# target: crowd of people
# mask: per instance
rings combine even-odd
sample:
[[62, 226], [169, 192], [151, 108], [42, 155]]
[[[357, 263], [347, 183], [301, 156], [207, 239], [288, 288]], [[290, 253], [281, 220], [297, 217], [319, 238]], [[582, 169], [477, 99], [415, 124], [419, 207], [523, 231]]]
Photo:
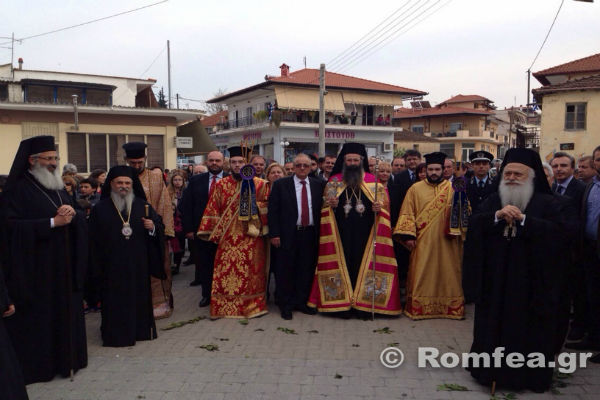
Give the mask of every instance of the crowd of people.
[[[120, 347], [157, 337], [155, 319], [170, 317], [176, 304], [172, 290], [173, 275], [178, 275], [187, 246], [195, 272], [190, 286], [198, 286], [199, 307], [209, 307], [211, 318], [251, 318], [267, 314], [270, 295], [284, 320], [292, 320], [295, 311], [307, 314], [327, 313], [344, 319], [404, 315], [413, 320], [436, 318], [464, 319], [466, 303], [475, 303], [472, 352], [492, 354], [499, 346], [523, 354], [538, 352], [551, 359], [564, 348], [600, 352], [600, 146], [590, 155], [577, 159], [560, 151], [546, 164], [533, 149], [508, 149], [501, 164], [492, 169], [494, 156], [486, 151], [475, 151], [466, 162], [455, 162], [439, 151], [422, 156], [416, 149], [390, 161], [368, 156], [362, 143], [345, 143], [338, 155], [299, 154], [282, 166], [243, 146], [228, 148], [229, 158], [216, 150], [207, 154], [205, 164], [171, 171], [146, 167], [146, 144], [137, 142], [125, 143], [125, 164], [82, 177], [71, 163], [60, 174], [53, 136], [38, 136], [22, 141], [2, 192], [0, 203], [2, 258], [0, 272], [0, 362], [3, 372], [0, 383], [16, 399], [28, 398], [23, 384], [52, 380], [57, 373], [67, 377], [88, 364], [84, 312], [100, 310], [102, 345]], [[471, 364], [467, 370], [483, 385], [543, 391], [550, 387], [553, 368], [510, 368], [505, 364], [491, 368]], [[590, 359], [600, 363], [600, 354]]]

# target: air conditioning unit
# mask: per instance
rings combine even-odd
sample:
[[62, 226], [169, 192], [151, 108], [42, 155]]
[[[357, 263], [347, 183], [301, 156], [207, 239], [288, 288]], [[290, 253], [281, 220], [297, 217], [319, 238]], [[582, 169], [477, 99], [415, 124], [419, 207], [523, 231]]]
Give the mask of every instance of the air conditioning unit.
[[392, 152], [394, 149], [394, 144], [392, 143], [385, 143], [384, 146], [384, 152]]

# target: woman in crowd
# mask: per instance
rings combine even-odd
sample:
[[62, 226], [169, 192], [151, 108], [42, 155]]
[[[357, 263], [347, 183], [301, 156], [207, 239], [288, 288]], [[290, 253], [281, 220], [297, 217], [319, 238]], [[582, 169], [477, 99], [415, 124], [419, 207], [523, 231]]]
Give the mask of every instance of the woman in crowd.
[[186, 178], [186, 173], [182, 170], [173, 170], [170, 175], [168, 190], [173, 208], [175, 237], [169, 240], [170, 242], [174, 257], [174, 267], [172, 267], [172, 275], [178, 274], [185, 250], [185, 234], [183, 230], [181, 214], [179, 211], [177, 206], [182, 197], [185, 186]]
[[106, 179], [107, 174], [105, 170], [101, 169], [96, 169], [91, 172], [89, 176], [89, 179], [95, 180], [98, 186], [97, 190], [98, 196], [101, 192], [101, 188], [104, 183]]
[[426, 179], [426, 164], [424, 163], [422, 163], [417, 166], [416, 171], [417, 177], [417, 181], [421, 181]]
[[70, 196], [72, 197], [74, 203], [76, 202], [77, 184], [76, 180], [75, 179], [72, 175], [63, 175], [62, 178], [63, 182], [65, 185], [65, 189], [69, 195]]
[[[267, 182], [268, 192], [272, 188], [273, 182], [285, 176], [284, 169], [280, 164], [276, 163], [272, 163], [266, 169], [265, 173], [268, 183]], [[277, 248], [271, 245], [270, 248], [270, 257], [269, 276], [267, 288], [267, 299], [269, 298], [270, 294], [269, 288], [271, 280], [271, 274], [276, 275], [276, 269], [278, 252]], [[277, 304], [277, 291], [275, 291], [275, 301]]]

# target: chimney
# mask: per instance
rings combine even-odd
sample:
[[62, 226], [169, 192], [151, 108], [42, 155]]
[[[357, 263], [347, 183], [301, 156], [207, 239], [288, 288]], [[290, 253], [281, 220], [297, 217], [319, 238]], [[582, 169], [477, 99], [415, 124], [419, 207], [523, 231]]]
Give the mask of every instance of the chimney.
[[19, 58], [18, 61], [19, 66], [18, 69], [21, 70], [22, 70], [23, 62], [23, 58]]
[[281, 77], [288, 77], [289, 75], [289, 66], [287, 64], [283, 63], [279, 68], [281, 69]]

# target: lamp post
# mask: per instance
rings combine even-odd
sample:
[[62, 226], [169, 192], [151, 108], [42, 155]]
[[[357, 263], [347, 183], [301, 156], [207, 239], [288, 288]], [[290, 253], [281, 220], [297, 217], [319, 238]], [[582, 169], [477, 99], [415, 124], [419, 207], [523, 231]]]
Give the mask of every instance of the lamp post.
[[289, 141], [288, 141], [285, 139], [283, 139], [280, 143], [280, 144], [282, 151], [282, 158], [281, 156], [282, 161], [282, 165], [285, 164], [286, 160], [285, 157], [285, 153], [286, 147], [290, 145]]

